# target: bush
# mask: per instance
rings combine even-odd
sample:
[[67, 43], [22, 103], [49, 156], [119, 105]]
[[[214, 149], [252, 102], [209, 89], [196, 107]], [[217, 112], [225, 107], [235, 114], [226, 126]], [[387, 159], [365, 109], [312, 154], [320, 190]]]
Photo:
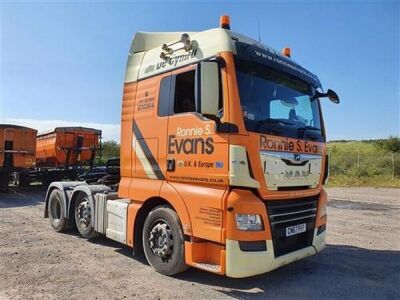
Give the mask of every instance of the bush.
[[96, 165], [105, 165], [108, 159], [114, 158], [118, 158], [120, 155], [120, 146], [116, 141], [110, 140], [112, 141], [106, 141], [102, 143], [102, 149], [101, 154], [97, 156], [96, 161]]
[[391, 136], [387, 139], [383, 140], [378, 140], [375, 142], [375, 146], [379, 149], [384, 151], [396, 153], [400, 153], [400, 139], [399, 137], [395, 137]]
[[353, 141], [344, 143], [340, 142], [334, 142], [328, 143], [328, 153], [330, 156], [330, 185], [362, 185], [385, 186], [400, 186], [400, 142], [398, 137], [390, 137], [389, 139], [383, 140]]

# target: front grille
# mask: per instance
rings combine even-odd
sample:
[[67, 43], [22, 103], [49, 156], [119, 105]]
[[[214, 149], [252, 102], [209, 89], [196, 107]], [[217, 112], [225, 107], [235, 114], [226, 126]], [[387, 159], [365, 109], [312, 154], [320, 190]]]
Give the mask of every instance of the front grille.
[[[267, 201], [266, 203], [270, 224], [275, 256], [276, 257], [304, 248], [312, 245], [317, 210], [318, 196], [309, 197], [292, 200]], [[296, 225], [306, 223], [306, 231], [302, 233], [286, 237], [286, 228], [290, 226]]]

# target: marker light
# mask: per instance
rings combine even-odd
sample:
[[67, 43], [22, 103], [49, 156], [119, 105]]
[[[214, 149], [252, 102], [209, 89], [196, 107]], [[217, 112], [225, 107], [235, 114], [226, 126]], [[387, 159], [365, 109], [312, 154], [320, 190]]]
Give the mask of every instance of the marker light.
[[326, 202], [320, 206], [319, 213], [319, 217], [321, 218], [326, 216], [327, 212], [327, 204]]
[[282, 54], [288, 57], [291, 57], [291, 49], [287, 47], [286, 47], [282, 49]]
[[224, 15], [220, 17], [220, 26], [221, 28], [230, 30], [230, 17], [226, 15]]

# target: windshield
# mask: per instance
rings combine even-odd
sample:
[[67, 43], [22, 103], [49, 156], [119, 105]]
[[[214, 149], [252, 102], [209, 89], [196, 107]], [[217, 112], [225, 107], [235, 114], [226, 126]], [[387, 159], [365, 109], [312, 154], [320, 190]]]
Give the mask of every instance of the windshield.
[[294, 77], [259, 64], [246, 60], [242, 60], [236, 59], [236, 68], [238, 85], [242, 110], [245, 123], [246, 129], [250, 131], [303, 139], [317, 141], [323, 141], [322, 129], [318, 99], [312, 100], [314, 89], [311, 85]]

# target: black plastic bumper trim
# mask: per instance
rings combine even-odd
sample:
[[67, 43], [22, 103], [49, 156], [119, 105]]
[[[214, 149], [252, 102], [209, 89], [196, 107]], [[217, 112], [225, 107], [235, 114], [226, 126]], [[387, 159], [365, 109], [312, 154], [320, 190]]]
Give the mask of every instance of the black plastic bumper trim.
[[241, 251], [250, 252], [267, 251], [266, 241], [264, 240], [260, 240], [262, 241], [239, 241], [239, 247]]

